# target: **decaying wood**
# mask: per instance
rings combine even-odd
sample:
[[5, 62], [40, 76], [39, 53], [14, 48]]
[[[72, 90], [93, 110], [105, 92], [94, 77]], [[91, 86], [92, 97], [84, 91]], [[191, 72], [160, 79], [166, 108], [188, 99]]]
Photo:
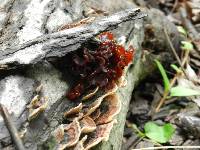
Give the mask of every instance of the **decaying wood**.
[[[51, 57], [61, 57], [71, 50], [75, 50], [85, 41], [102, 31], [112, 29], [116, 27], [116, 21], [123, 22], [115, 18], [106, 17], [88, 24], [59, 32], [54, 32], [67, 23], [71, 23], [76, 22], [86, 17], [93, 17], [89, 12], [94, 8], [103, 12], [110, 14], [129, 8], [132, 12], [136, 6], [130, 1], [126, 0], [68, 0], [59, 0], [63, 4], [57, 5], [56, 0], [24, 0], [19, 2], [15, 1], [13, 7], [10, 11], [13, 17], [9, 18], [9, 23], [2, 30], [2, 35], [0, 38], [0, 46], [3, 51], [0, 55], [0, 60], [1, 64], [8, 65], [9, 68], [32, 64]], [[0, 81], [0, 101], [10, 106], [10, 103], [17, 104], [17, 107], [9, 107], [9, 111], [13, 112], [12, 114], [16, 118], [17, 130], [22, 128], [27, 116], [27, 112], [26, 105], [29, 104], [34, 92], [34, 81], [40, 82], [43, 86], [42, 95], [48, 98], [49, 103], [47, 109], [40, 115], [26, 126], [26, 132], [23, 138], [24, 145], [26, 149], [38, 149], [49, 136], [51, 132], [63, 122], [63, 113], [76, 106], [77, 104], [66, 99], [66, 91], [69, 89], [72, 78], [62, 78], [67, 76], [65, 68], [59, 70], [45, 60], [35, 65], [31, 65], [23, 70], [24, 75], [18, 74], [16, 69], [15, 76], [8, 76]], [[119, 89], [117, 93], [122, 103], [121, 111], [116, 118], [118, 122], [113, 128], [107, 142], [103, 142], [94, 149], [105, 150], [120, 150], [123, 139], [123, 134], [126, 117], [132, 92], [135, 86], [140, 80], [153, 71], [155, 67], [153, 63], [154, 57], [150, 57], [147, 52], [142, 51], [141, 45], [146, 40], [144, 33], [145, 29], [143, 20], [131, 21], [131, 18], [139, 18], [143, 16], [140, 12], [137, 17], [133, 14], [129, 21], [118, 26], [113, 32], [117, 39], [121, 37], [125, 37], [125, 47], [132, 45], [135, 49], [135, 55], [134, 62], [127, 69], [126, 80], [127, 78], [127, 86]], [[163, 35], [162, 24], [156, 20], [166, 21], [164, 25], [167, 25], [167, 20], [163, 16], [157, 17], [158, 13], [154, 11], [154, 15], [149, 15], [153, 13], [148, 13], [149, 17], [147, 23], [152, 24], [154, 34], [159, 41], [157, 45], [166, 50], [164, 40], [159, 37]], [[0, 144], [0, 149], [5, 146], [13, 146], [9, 139], [9, 135], [3, 132], [0, 136]], [[26, 55], [27, 50], [35, 57], [23, 60], [21, 56]], [[79, 29], [80, 35], [69, 36], [69, 31], [74, 33]], [[108, 23], [106, 27], [102, 24], [95, 27], [100, 21], [104, 23]], [[0, 128], [6, 130], [3, 126], [2, 122], [0, 122]], [[109, 18], [113, 24], [108, 25], [111, 22], [104, 21]], [[48, 141], [50, 147], [53, 143], [52, 141]], [[170, 32], [174, 33], [174, 31], [167, 28]], [[54, 39], [47, 38], [51, 35]], [[1, 101], [7, 98], [7, 102]], [[170, 58], [163, 55], [163, 58]], [[71, 49], [66, 50], [66, 46]], [[8, 60], [4, 60], [8, 55]], [[84, 30], [86, 32], [80, 32]], [[76, 42], [74, 39], [76, 36]], [[71, 41], [69, 38], [73, 38]], [[15, 55], [13, 55], [19, 53], [21, 54]], [[16, 61], [11, 61], [13, 59]]]
[[47, 59], [51, 57], [61, 57], [70, 52], [78, 49], [82, 44], [90, 39], [96, 35], [104, 31], [110, 30], [117, 27], [120, 24], [127, 21], [141, 18], [145, 16], [145, 14], [141, 13], [139, 8], [134, 9], [128, 9], [114, 14], [108, 17], [104, 17], [93, 22], [94, 23], [84, 25], [50, 34], [45, 35], [32, 40], [25, 43], [21, 45], [7, 49], [6, 49], [0, 53], [0, 66], [5, 69], [9, 69], [13, 67], [15, 68], [18, 66], [30, 64], [34, 64], [42, 60]]

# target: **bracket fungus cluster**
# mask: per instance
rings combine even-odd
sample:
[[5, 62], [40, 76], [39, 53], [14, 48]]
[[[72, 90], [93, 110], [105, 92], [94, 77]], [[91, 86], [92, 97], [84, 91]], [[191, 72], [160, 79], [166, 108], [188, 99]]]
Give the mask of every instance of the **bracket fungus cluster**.
[[78, 80], [76, 86], [69, 91], [67, 95], [69, 99], [79, 104], [64, 113], [64, 118], [70, 123], [66, 124], [61, 124], [52, 134], [57, 142], [57, 146], [59, 150], [65, 149], [80, 150], [87, 150], [93, 147], [102, 141], [107, 141], [109, 137], [110, 132], [113, 126], [117, 121], [114, 117], [120, 112], [121, 106], [121, 102], [116, 92], [119, 87], [125, 86], [126, 81], [124, 76], [125, 68], [132, 60], [133, 56], [133, 49], [131, 46], [128, 52], [122, 45], [117, 44], [114, 39], [113, 34], [109, 32], [105, 32], [96, 37], [98, 42], [97, 46], [91, 46], [95, 49], [86, 48], [86, 46], [76, 53], [77, 52], [73, 52], [69, 57], [70, 71]]
[[100, 96], [100, 94], [95, 95], [95, 99], [97, 99], [93, 101], [87, 100], [88, 103], [84, 102], [82, 102], [76, 107], [72, 108], [66, 112], [64, 114], [64, 118], [72, 122], [68, 124], [61, 124], [52, 134], [55, 138], [58, 144], [57, 143], [57, 148], [58, 150], [62, 150], [67, 148], [71, 148], [73, 150], [87, 150], [96, 145], [102, 141], [104, 141], [108, 140], [109, 135], [114, 123], [117, 121], [113, 118], [119, 113], [121, 107], [121, 103], [116, 93], [115, 93], [117, 89], [115, 85], [115, 89], [109, 90], [104, 94]]
[[28, 120], [30, 121], [35, 118], [47, 108], [48, 102], [47, 98], [45, 97], [43, 97], [39, 94], [42, 88], [41, 84], [40, 86], [37, 87], [36, 91], [37, 95], [33, 97], [33, 98], [30, 103], [27, 107], [29, 109], [29, 113]]

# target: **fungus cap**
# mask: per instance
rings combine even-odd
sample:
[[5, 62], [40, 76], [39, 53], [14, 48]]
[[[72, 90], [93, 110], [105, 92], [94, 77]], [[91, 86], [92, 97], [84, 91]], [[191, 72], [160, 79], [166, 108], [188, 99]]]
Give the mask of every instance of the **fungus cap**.
[[113, 95], [109, 95], [106, 97], [104, 99], [101, 106], [101, 111], [104, 112], [100, 114], [100, 115], [95, 121], [97, 125], [102, 124], [108, 123], [109, 122], [120, 112], [121, 108], [121, 101], [120, 101], [118, 96], [116, 95], [118, 94], [111, 94]]
[[88, 116], [84, 117], [80, 122], [81, 126], [81, 129], [82, 133], [87, 133], [92, 132], [96, 129], [96, 125], [93, 119]]

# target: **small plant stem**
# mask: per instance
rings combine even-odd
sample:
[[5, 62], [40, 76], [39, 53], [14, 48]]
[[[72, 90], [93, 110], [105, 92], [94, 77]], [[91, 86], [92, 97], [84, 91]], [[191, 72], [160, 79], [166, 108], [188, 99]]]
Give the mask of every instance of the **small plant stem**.
[[[165, 100], [167, 97], [170, 91], [170, 89], [166, 91], [165, 91], [162, 98], [159, 102], [158, 106], [156, 107], [155, 112], [159, 112], [160, 109], [163, 104], [164, 104]], [[179, 75], [179, 73], [177, 73], [171, 81], [170, 84], [170, 88], [174, 85]]]
[[134, 132], [138, 132], [136, 134], [138, 133], [139, 137], [138, 135], [139, 139], [135, 140], [137, 141], [131, 146], [133, 147], [137, 145], [143, 138], [144, 140], [145, 134], [141, 131], [139, 130], [135, 124], [132, 124], [127, 121], [126, 122], [127, 127], [132, 128]]
[[190, 50], [189, 52], [189, 50], [185, 50], [185, 54], [183, 59], [182, 62], [183, 67], [184, 66], [188, 60]]
[[128, 124], [126, 125], [134, 130], [134, 132], [137, 132], [139, 136], [143, 138], [144, 136], [145, 138], [145, 135], [142, 131], [141, 132], [135, 124], [126, 123]]
[[173, 53], [177, 61], [180, 66], [181, 68], [182, 66], [181, 61], [177, 53], [176, 52], [176, 51], [171, 41], [169, 36], [165, 27], [164, 26], [164, 31], [167, 41], [168, 42]]
[[200, 149], [200, 146], [161, 146], [159, 147], [150, 147], [135, 149], [131, 149], [134, 150], [155, 150], [158, 149], [156, 150], [163, 149]]
[[184, 66], [179, 57], [178, 54], [177, 54], [175, 49], [173, 45], [167, 32], [166, 28], [164, 28], [164, 32], [168, 43], [169, 43], [171, 49], [175, 57], [183, 72], [188, 79], [186, 72], [185, 74], [185, 72], [184, 67], [182, 66]]
[[[183, 67], [186, 63], [189, 55], [189, 51], [187, 49], [186, 51], [183, 59], [181, 63], [181, 61], [176, 52], [170, 39], [168, 34], [166, 30], [166, 28], [164, 28], [164, 32], [168, 42], [170, 46], [173, 53], [174, 53], [175, 57], [177, 60], [183, 72], [186, 77], [187, 78], [188, 78], [186, 73]], [[159, 112], [160, 109], [164, 103], [170, 91], [170, 89], [169, 90], [165, 91], [162, 98], [159, 103], [155, 110], [155, 112]], [[176, 81], [180, 74], [181, 73], [176, 73], [176, 74], [172, 80], [171, 80], [170, 84], [170, 88], [175, 84]]]

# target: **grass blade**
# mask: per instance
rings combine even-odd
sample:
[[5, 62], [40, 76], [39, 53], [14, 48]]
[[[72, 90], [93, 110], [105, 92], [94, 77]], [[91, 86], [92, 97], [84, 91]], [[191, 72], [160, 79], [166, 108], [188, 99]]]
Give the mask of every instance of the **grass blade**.
[[165, 91], [168, 91], [170, 88], [170, 84], [169, 79], [164, 68], [161, 63], [157, 60], [155, 60], [156, 63], [159, 70], [161, 74], [163, 79], [164, 87]]

